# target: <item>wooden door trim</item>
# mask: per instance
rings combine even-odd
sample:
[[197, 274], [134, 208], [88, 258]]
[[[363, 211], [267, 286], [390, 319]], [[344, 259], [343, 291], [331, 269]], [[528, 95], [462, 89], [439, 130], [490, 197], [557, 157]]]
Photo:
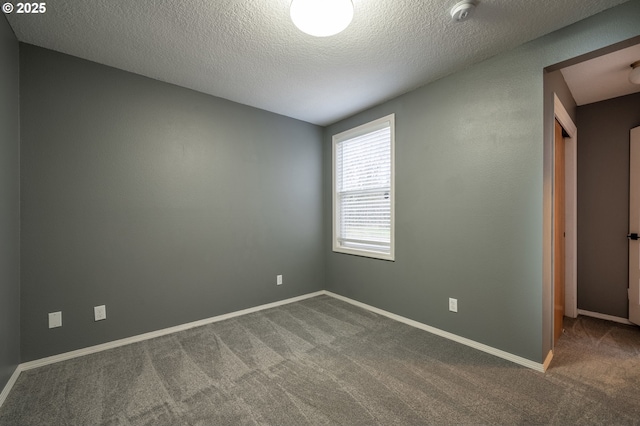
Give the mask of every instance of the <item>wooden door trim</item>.
[[554, 92], [554, 116], [569, 136], [565, 138], [565, 218], [566, 222], [565, 229], [566, 233], [565, 244], [565, 315], [574, 318], [578, 316], [577, 301], [577, 128], [558, 96]]

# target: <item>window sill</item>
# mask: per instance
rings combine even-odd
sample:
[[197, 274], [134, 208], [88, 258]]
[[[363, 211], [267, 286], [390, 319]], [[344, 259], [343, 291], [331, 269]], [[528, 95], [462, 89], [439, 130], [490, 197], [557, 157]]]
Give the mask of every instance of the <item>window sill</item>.
[[360, 250], [341, 247], [333, 247], [333, 252], [338, 253], [370, 258], [375, 259], [389, 261], [395, 261], [395, 257], [393, 253], [390, 254], [386, 253], [377, 252], [364, 250]]

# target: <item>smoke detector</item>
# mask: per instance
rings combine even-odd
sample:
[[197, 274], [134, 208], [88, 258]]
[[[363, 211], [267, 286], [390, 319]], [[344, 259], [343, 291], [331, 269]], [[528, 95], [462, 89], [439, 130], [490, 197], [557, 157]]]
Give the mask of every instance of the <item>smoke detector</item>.
[[474, 1], [468, 0], [464, 0], [459, 2], [451, 9], [451, 13], [452, 19], [457, 22], [461, 22], [468, 19], [476, 6]]

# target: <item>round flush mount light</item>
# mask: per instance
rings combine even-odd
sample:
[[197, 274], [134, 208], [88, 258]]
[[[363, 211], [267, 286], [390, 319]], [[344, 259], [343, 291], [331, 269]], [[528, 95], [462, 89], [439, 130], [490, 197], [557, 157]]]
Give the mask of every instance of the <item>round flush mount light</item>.
[[347, 28], [353, 17], [353, 4], [351, 0], [292, 0], [290, 11], [291, 18], [294, 24], [302, 31], [310, 35], [317, 37], [325, 37], [335, 35]]
[[464, 0], [457, 3], [451, 10], [451, 18], [457, 22], [461, 22], [469, 18], [471, 14], [476, 6], [474, 1], [468, 0]]
[[629, 75], [629, 80], [631, 83], [640, 85], [640, 60], [637, 61], [631, 64], [632, 69]]

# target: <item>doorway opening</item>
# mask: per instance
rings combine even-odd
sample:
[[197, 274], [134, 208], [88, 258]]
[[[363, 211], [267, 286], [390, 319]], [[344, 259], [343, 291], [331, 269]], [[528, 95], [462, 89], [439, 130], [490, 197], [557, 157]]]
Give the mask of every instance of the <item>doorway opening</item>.
[[[585, 229], [585, 223], [593, 219], [594, 210], [611, 210], [606, 198], [607, 185], [619, 192], [623, 189], [618, 183], [610, 182], [609, 173], [601, 172], [595, 179], [601, 183], [597, 193], [591, 195], [590, 203], [601, 201], [597, 209], [592, 209], [586, 202], [585, 191], [591, 191], [590, 186], [585, 184], [585, 158], [594, 163], [615, 163], [615, 169], [628, 171], [628, 162], [617, 160], [585, 150], [583, 144], [578, 145], [577, 128], [581, 130], [580, 140], [588, 147], [593, 139], [593, 128], [583, 114], [593, 106], [616, 101], [619, 97], [640, 96], [640, 86], [630, 86], [628, 82], [629, 64], [634, 62], [627, 57], [640, 51], [640, 36], [546, 68], [545, 69], [545, 172], [544, 270], [545, 282], [543, 295], [545, 303], [544, 322], [544, 349], [551, 357], [562, 316], [557, 315], [559, 302], [562, 306], [564, 316], [576, 318], [580, 314], [629, 324], [625, 305], [620, 309], [620, 298], [627, 299], [628, 271], [619, 265], [615, 266], [625, 274], [622, 280], [619, 276], [608, 279], [604, 271], [596, 280], [584, 266], [592, 267], [596, 262], [587, 257], [591, 255], [589, 247], [597, 246], [601, 251], [603, 245], [590, 242], [595, 233], [606, 234], [605, 238], [615, 235], [620, 237], [616, 242], [617, 251], [623, 244], [624, 256], [624, 268], [628, 264], [626, 242], [627, 220], [617, 220], [617, 227], [624, 226], [623, 232], [600, 229], [596, 223], [595, 228]], [[564, 211], [557, 212], [554, 197], [558, 191], [555, 180], [557, 156], [562, 156], [564, 188]], [[559, 225], [554, 222], [557, 214], [564, 214], [564, 246], [557, 247], [555, 231]], [[556, 119], [562, 129], [563, 153], [557, 155], [554, 130]], [[561, 249], [566, 249], [562, 257], [565, 266], [561, 280], [555, 268], [560, 262], [555, 257]], [[604, 75], [615, 62], [617, 71], [618, 87], [613, 87], [614, 77]], [[616, 298], [617, 308], [602, 307], [600, 300]], [[587, 86], [595, 89], [586, 94], [580, 91]], [[564, 294], [557, 293], [556, 282], [563, 288]], [[604, 294], [610, 292], [610, 285], [616, 287], [615, 294]], [[579, 145], [581, 149], [580, 166], [578, 166], [578, 149]], [[582, 74], [590, 75], [579, 85]], [[593, 72], [602, 73], [603, 77], [595, 78]], [[578, 170], [582, 184], [578, 187]], [[628, 125], [625, 131], [628, 139], [629, 126]], [[578, 214], [582, 217], [578, 228]], [[624, 201], [626, 210], [628, 193]], [[606, 83], [599, 79], [610, 79]], [[593, 286], [599, 286], [594, 293]], [[582, 277], [579, 285], [578, 274]], [[604, 187], [605, 197], [601, 197]]]

